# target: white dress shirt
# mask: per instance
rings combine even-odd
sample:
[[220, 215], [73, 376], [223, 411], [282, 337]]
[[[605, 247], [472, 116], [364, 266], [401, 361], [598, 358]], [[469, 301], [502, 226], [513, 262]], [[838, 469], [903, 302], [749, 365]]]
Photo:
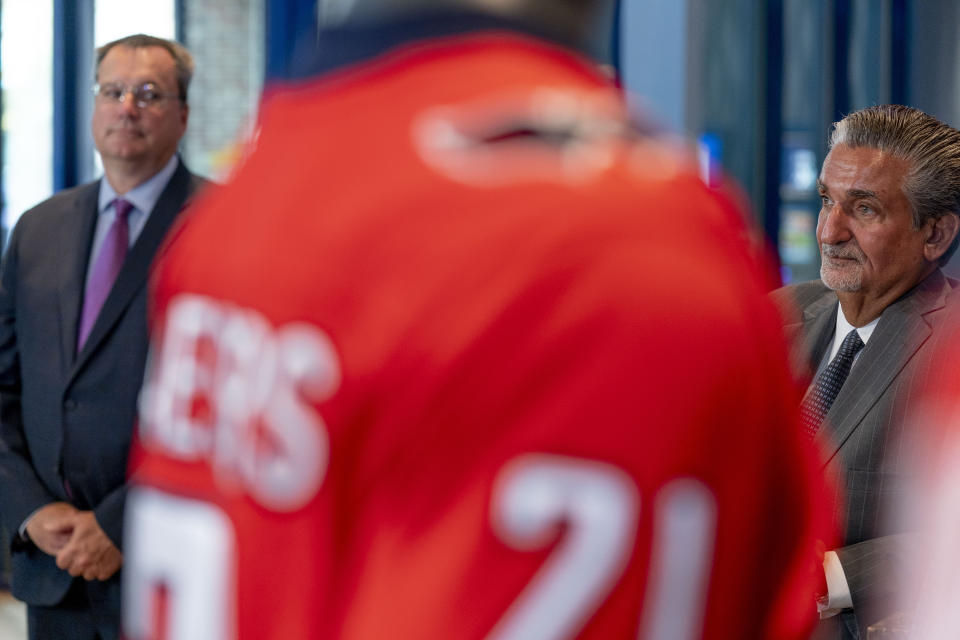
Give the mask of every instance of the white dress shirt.
[[[821, 619], [830, 617], [835, 615], [845, 608], [852, 608], [852, 598], [842, 565], [836, 551], [826, 551], [823, 562], [828, 592], [826, 602], [818, 602], [818, 611]], [[838, 303], [837, 319], [834, 338], [831, 347], [818, 368], [818, 374], [836, 355], [845, 337], [851, 330], [856, 329], [865, 346], [878, 323], [879, 317], [863, 327], [855, 327], [847, 321]], [[863, 352], [862, 348], [856, 355], [853, 362], [854, 367]]]

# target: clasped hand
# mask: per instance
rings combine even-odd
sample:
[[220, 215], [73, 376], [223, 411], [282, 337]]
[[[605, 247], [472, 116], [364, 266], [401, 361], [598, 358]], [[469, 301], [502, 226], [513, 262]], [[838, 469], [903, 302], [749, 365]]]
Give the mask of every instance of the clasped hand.
[[82, 577], [86, 580], [106, 580], [118, 571], [122, 563], [122, 553], [106, 535], [97, 522], [92, 511], [82, 511], [65, 502], [56, 502], [43, 507], [34, 514], [27, 523], [26, 532], [35, 545], [44, 552], [55, 557], [57, 566], [76, 577]]

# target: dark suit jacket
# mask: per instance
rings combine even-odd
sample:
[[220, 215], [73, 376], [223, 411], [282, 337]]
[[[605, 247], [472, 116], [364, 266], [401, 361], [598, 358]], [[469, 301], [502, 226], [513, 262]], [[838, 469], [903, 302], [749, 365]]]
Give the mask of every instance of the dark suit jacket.
[[[909, 433], [908, 413], [914, 409], [923, 390], [942, 364], [936, 357], [950, 338], [947, 303], [956, 301], [958, 283], [937, 271], [883, 311], [879, 322], [831, 408], [816, 438], [839, 482], [838, 520], [845, 524], [844, 546], [837, 550], [850, 588], [855, 609], [822, 623], [816, 638], [854, 638], [853, 629], [859, 627], [860, 638], [866, 637], [867, 626], [889, 615], [896, 586], [890, 575], [905, 558], [910, 542], [901, 525], [885, 513], [893, 501], [905, 491], [908, 474], [917, 462]], [[818, 280], [779, 289], [771, 294], [785, 318], [784, 329], [790, 344], [792, 362], [799, 372], [809, 376], [814, 372], [833, 340], [839, 298]]]
[[[204, 182], [191, 174], [181, 162], [161, 195], [126, 260], [80, 354], [75, 352], [86, 271], [97, 214], [99, 181], [63, 191], [25, 213], [15, 227], [4, 258], [0, 287], [0, 516], [12, 539], [13, 594], [30, 605], [52, 605], [60, 601], [71, 584], [71, 576], [56, 567], [54, 559], [19, 537], [16, 530], [33, 511], [53, 501], [67, 501], [82, 509], [92, 509], [98, 522], [113, 543], [121, 548], [127, 460], [147, 351], [146, 281], [150, 264], [169, 227], [189, 196]], [[73, 492], [71, 499], [64, 490], [65, 479]]]

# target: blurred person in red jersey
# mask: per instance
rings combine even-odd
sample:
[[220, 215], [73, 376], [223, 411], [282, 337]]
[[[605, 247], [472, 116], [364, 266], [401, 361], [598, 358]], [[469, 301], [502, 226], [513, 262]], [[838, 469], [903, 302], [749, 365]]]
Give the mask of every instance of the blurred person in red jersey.
[[339, 27], [322, 33], [318, 76], [265, 100], [260, 137], [232, 183], [197, 206], [156, 265], [153, 347], [134, 462], [125, 615], [128, 639], [517, 638], [804, 639], [813, 623], [811, 550], [828, 531], [813, 450], [795, 424], [795, 395], [774, 310], [764, 296], [733, 205], [698, 179], [695, 162], [638, 133], [626, 115], [619, 90], [577, 48], [601, 4], [571, 0], [486, 2], [357, 2]]
[[836, 513], [845, 528], [842, 546], [826, 551], [824, 568], [826, 587], [819, 599], [822, 619], [816, 639], [863, 639], [869, 626], [893, 614], [898, 587], [895, 572], [915, 543], [888, 513], [889, 501], [906, 490], [906, 481], [915, 466], [923, 463], [907, 443], [913, 429], [908, 417], [937, 376], [938, 360], [953, 344], [948, 309], [958, 301], [958, 283], [940, 270], [957, 248], [960, 222], [960, 132], [918, 110], [898, 105], [877, 105], [850, 114], [834, 125], [830, 145], [818, 182], [822, 203], [817, 230], [822, 260], [821, 279], [786, 287], [772, 294], [785, 314], [784, 326], [796, 368], [817, 373], [799, 409], [805, 430], [824, 452], [827, 465], [839, 480]]

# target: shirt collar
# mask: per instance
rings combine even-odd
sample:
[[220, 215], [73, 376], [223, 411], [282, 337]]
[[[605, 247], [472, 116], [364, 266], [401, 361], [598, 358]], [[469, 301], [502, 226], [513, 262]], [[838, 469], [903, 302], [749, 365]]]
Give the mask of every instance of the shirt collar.
[[838, 302], [836, 327], [834, 340], [829, 359], [832, 359], [838, 350], [844, 338], [851, 330], [856, 329], [865, 346], [868, 342], [880, 319], [879, 317], [867, 324], [861, 327], [855, 327], [847, 321]]
[[101, 214], [108, 209], [116, 198], [121, 196], [132, 204], [137, 210], [149, 215], [180, 162], [178, 154], [174, 154], [162, 169], [153, 176], [124, 194], [117, 194], [107, 179], [100, 179], [98, 210]]
[[576, 44], [538, 26], [483, 13], [464, 11], [432, 10], [394, 18], [389, 20], [360, 24], [352, 24], [321, 30], [317, 36], [316, 52], [307, 63], [291, 69], [290, 78], [296, 80], [327, 73], [342, 67], [374, 58], [393, 48], [418, 40], [491, 30], [519, 32], [541, 39], [546, 39], [570, 49], [576, 49]]

